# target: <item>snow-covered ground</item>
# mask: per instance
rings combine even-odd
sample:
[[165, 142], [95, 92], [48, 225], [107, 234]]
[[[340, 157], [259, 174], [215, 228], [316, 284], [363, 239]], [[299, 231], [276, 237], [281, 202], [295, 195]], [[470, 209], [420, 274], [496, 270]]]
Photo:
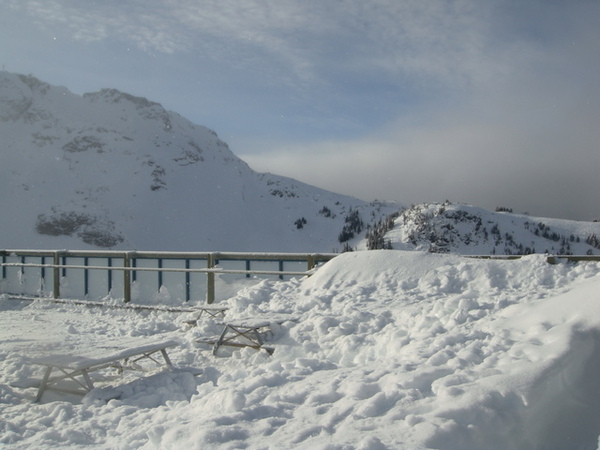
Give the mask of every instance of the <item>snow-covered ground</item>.
[[[233, 352], [230, 357], [215, 357], [195, 340], [220, 331], [213, 319], [203, 319], [191, 329], [182, 323], [188, 314], [163, 311], [129, 310], [19, 301], [0, 296], [0, 448], [95, 447], [104, 448], [399, 449], [596, 449], [600, 428], [600, 262], [547, 264], [545, 256], [533, 255], [515, 261], [470, 259], [461, 256], [399, 251], [345, 253], [321, 267], [311, 278], [281, 282], [263, 281], [226, 301], [229, 319], [287, 313], [299, 316], [300, 320], [272, 327], [271, 343], [276, 349], [273, 356], [249, 349]], [[41, 376], [40, 369], [27, 363], [27, 357], [58, 349], [73, 353], [98, 346], [107, 339], [127, 341], [141, 337], [177, 339], [181, 344], [169, 352], [175, 366], [201, 368], [204, 372], [196, 378], [189, 371], [156, 371], [143, 375], [126, 372], [122, 379], [107, 373], [92, 392], [78, 402], [54, 392], [37, 405], [32, 380]]]

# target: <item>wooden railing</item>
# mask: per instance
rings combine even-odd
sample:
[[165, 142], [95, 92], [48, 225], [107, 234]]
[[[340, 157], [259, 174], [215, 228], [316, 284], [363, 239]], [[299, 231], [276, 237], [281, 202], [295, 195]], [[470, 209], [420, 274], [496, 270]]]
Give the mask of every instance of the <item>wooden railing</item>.
[[[132, 300], [132, 287], [156, 294], [165, 286], [174, 286], [182, 292], [178, 297], [185, 301], [198, 300], [203, 296], [207, 304], [216, 300], [216, 274], [272, 277], [309, 276], [315, 267], [335, 257], [336, 253], [285, 253], [213, 252], [153, 252], [131, 251], [80, 251], [58, 250], [0, 250], [0, 294], [6, 294], [61, 298], [62, 290], [71, 283], [79, 284], [81, 288], [76, 297], [89, 298], [93, 286], [104, 286], [101, 293], [95, 292], [96, 297], [117, 297], [128, 303]], [[600, 256], [574, 255], [547, 255], [548, 263], [555, 264], [562, 260], [573, 262], [600, 261]], [[471, 258], [494, 259], [519, 259], [517, 255], [494, 255], [466, 256]], [[286, 264], [304, 265], [303, 270], [286, 270]], [[242, 264], [244, 268], [224, 268], [229, 263]], [[270, 268], [256, 268], [258, 264]]]
[[[142, 273], [152, 272], [157, 275], [153, 282], [157, 293], [165, 283], [165, 278], [177, 273], [177, 284], [184, 287], [184, 300], [189, 301], [192, 297], [196, 285], [205, 284], [205, 299], [207, 303], [213, 303], [215, 299], [215, 274], [233, 274], [249, 276], [275, 276], [281, 278], [288, 276], [309, 276], [316, 266], [333, 258], [338, 254], [301, 253], [191, 252], [92, 251], [48, 250], [0, 250], [0, 293], [15, 294], [23, 294], [11, 291], [11, 286], [17, 282], [22, 286], [26, 277], [39, 279], [33, 292], [25, 292], [30, 295], [61, 297], [61, 285], [72, 271], [79, 271], [78, 281], [82, 286], [83, 295], [88, 296], [90, 289], [90, 274], [101, 271], [106, 274], [100, 282], [106, 286], [106, 295], [113, 294], [116, 288], [121, 287], [124, 303], [132, 300], [132, 286], [138, 279]], [[243, 263], [244, 268], [227, 269], [219, 266], [228, 262]], [[285, 265], [293, 264], [305, 264], [304, 270], [286, 270]], [[260, 269], [253, 267], [259, 264], [277, 266], [273, 269]], [[204, 284], [199, 282], [198, 274], [205, 274]]]

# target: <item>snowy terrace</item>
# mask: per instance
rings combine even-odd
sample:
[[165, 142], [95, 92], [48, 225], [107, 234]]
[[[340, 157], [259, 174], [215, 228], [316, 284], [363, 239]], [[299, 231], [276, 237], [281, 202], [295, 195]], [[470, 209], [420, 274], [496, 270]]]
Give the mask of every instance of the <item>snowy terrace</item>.
[[[275, 350], [272, 356], [248, 348], [232, 352], [230, 357], [216, 357], [196, 341], [220, 329], [212, 318], [201, 319], [195, 327], [184, 326], [189, 315], [160, 309], [141, 310], [17, 300], [0, 294], [0, 444], [13, 448], [99, 448], [398, 449], [597, 449], [600, 430], [600, 262], [557, 260], [551, 265], [545, 255], [532, 255], [512, 260], [467, 258], [455, 255], [397, 251], [367, 251], [341, 254], [316, 269], [311, 277], [259, 280], [218, 303], [227, 307], [227, 317], [233, 320], [271, 314], [291, 314], [302, 319], [273, 327], [268, 342]], [[28, 363], [28, 358], [60, 348], [63, 352], [94, 348], [106, 341], [138, 339], [173, 339], [180, 344], [168, 352], [178, 371], [158, 370], [142, 376], [105, 377], [89, 394], [77, 400], [56, 396], [35, 404], [34, 380], [40, 378], [40, 369]], [[181, 304], [181, 300], [164, 298], [164, 305]], [[201, 376], [186, 371], [186, 367], [201, 368]]]

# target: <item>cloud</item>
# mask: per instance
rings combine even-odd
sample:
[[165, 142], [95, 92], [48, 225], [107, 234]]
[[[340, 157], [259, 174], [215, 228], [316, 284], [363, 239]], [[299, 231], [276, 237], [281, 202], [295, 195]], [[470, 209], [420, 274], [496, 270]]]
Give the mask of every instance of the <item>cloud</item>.
[[[562, 125], [553, 132], [546, 127], [533, 129], [511, 121], [489, 122], [478, 117], [475, 109], [446, 111], [424, 127], [389, 127], [378, 134], [356, 140], [316, 142], [292, 146], [273, 144], [266, 153], [240, 155], [255, 169], [286, 175], [331, 190], [356, 196], [365, 200], [381, 199], [412, 203], [449, 200], [469, 203], [493, 209], [497, 206], [509, 206], [520, 212], [525, 211], [540, 215], [589, 219], [599, 215], [600, 208], [597, 193], [600, 186], [597, 173], [600, 162], [596, 144], [600, 139], [600, 133], [587, 131], [587, 135], [565, 136]], [[570, 119], [576, 122], [587, 113], [583, 111]]]
[[509, 7], [502, 1], [481, 2], [474, 0], [406, 0], [401, 2], [394, 0], [304, 2], [300, 0], [248, 0], [242, 3], [231, 0], [151, 0], [90, 2], [71, 0], [4, 0], [11, 8], [26, 11], [39, 25], [64, 29], [72, 39], [83, 41], [119, 40], [126, 45], [135, 45], [147, 52], [188, 53], [238, 68], [266, 73], [273, 70], [281, 82], [319, 84], [330, 87], [349, 73], [402, 87], [429, 89], [437, 85], [468, 89], [473, 85], [502, 75], [514, 56], [521, 58], [538, 50], [540, 45], [531, 35], [541, 40], [564, 35], [578, 18], [578, 11], [589, 13], [590, 2], [586, 0], [546, 2], [539, 0]]
[[[35, 21], [48, 27], [60, 26], [65, 28], [73, 39], [89, 42], [102, 40], [117, 39], [148, 52], [190, 52], [237, 67], [260, 71], [266, 65], [275, 71], [280, 80], [299, 85], [306, 83], [335, 84], [336, 77], [345, 72], [362, 73], [398, 81], [416, 83], [420, 79], [451, 79], [455, 82], [469, 77], [483, 67], [480, 62], [484, 56], [487, 41], [486, 22], [491, 14], [489, 7], [473, 1], [432, 0], [427, 2], [416, 1], [375, 0], [367, 3], [357, 0], [347, 0], [336, 2], [303, 2], [299, 0], [249, 0], [242, 3], [236, 1], [152, 0], [129, 2], [84, 2], [69, 0], [21, 0], [11, 2], [14, 8], [23, 8]], [[493, 67], [493, 60], [488, 60], [484, 66]]]
[[[284, 143], [264, 142], [262, 151], [242, 155], [254, 168], [284, 174], [325, 188], [370, 200], [374, 198], [396, 200], [409, 203], [450, 199], [492, 208], [501, 205], [541, 215], [575, 218], [585, 220], [600, 216], [600, 178], [597, 174], [600, 167], [600, 130], [594, 122], [600, 115], [600, 94], [597, 89], [600, 60], [596, 46], [600, 38], [599, 7], [588, 2], [556, 3], [547, 10], [528, 11], [530, 20], [534, 11], [542, 23], [522, 30], [523, 23], [499, 9], [495, 25], [495, 42], [474, 24], [465, 44], [449, 50], [452, 57], [442, 59], [438, 66], [430, 69], [415, 66], [414, 73], [438, 74], [424, 84], [430, 88], [444, 83], [442, 75], [446, 69], [452, 81], [434, 92], [444, 94], [438, 101], [421, 102], [414, 111], [402, 110], [386, 124], [359, 138], [305, 142], [292, 146]], [[426, 58], [445, 48], [442, 43], [418, 50]], [[463, 57], [456, 60], [467, 64], [453, 73], [448, 62], [459, 54]], [[478, 48], [477, 35], [485, 38]], [[457, 81], [463, 74], [464, 82]]]
[[[241, 155], [253, 168], [287, 175], [335, 191], [350, 194], [366, 200], [384, 199], [410, 203], [450, 200], [470, 203], [489, 208], [504, 206], [538, 215], [586, 220], [600, 216], [600, 201], [596, 193], [600, 190], [600, 153], [598, 149], [600, 129], [595, 123], [600, 114], [600, 96], [597, 86], [600, 61], [595, 57], [600, 28], [584, 26], [569, 31], [569, 40], [555, 41], [549, 49], [547, 41], [537, 51], [534, 46], [512, 54], [512, 64], [506, 64], [501, 76], [494, 77], [489, 84], [484, 76], [461, 98], [425, 104], [415, 111], [401, 114], [385, 125], [360, 138], [303, 142], [296, 145], [264, 141], [262, 151], [255, 145], [255, 152]], [[582, 24], [588, 20], [578, 15], [572, 23]]]

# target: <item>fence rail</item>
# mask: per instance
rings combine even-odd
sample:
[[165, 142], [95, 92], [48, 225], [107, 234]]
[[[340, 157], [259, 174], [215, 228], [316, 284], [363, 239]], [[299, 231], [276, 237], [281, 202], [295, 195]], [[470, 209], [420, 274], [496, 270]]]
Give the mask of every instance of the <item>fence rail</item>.
[[[265, 253], [231, 252], [170, 252], [98, 251], [42, 250], [0, 250], [0, 293], [18, 294], [9, 290], [17, 283], [23, 286], [26, 272], [28, 277], [39, 277], [38, 282], [30, 283], [36, 286], [35, 293], [45, 295], [50, 294], [50, 284], [52, 297], [61, 299], [61, 287], [68, 278], [67, 271], [80, 270], [82, 278], [83, 295], [87, 296], [90, 289], [90, 273], [101, 271], [106, 272], [105, 283], [107, 294], [111, 294], [119, 283], [121, 285], [124, 303], [132, 300], [132, 286], [144, 272], [156, 272], [156, 280], [152, 281], [158, 292], [165, 282], [164, 278], [174, 273], [183, 275], [174, 283], [184, 287], [184, 299], [189, 302], [193, 291], [199, 291], [196, 285], [205, 284], [205, 298], [207, 303], [213, 303], [215, 299], [215, 274], [242, 275], [249, 277], [253, 275], [274, 276], [281, 278], [285, 276], [309, 276], [315, 267], [338, 255], [330, 253]], [[218, 266], [226, 262], [243, 263], [244, 269], [235, 268], [229, 269]], [[305, 264], [306, 270], [285, 270], [285, 264]], [[276, 269], [263, 269], [251, 268], [257, 263], [277, 265]], [[206, 278], [203, 283], [193, 275], [204, 274]], [[184, 267], [167, 267], [174, 263]], [[10, 269], [17, 269], [17, 272], [9, 273]], [[39, 262], [27, 262], [36, 258]], [[47, 275], [47, 270], [51, 271], [51, 277]], [[78, 261], [70, 263], [74, 259]]]

